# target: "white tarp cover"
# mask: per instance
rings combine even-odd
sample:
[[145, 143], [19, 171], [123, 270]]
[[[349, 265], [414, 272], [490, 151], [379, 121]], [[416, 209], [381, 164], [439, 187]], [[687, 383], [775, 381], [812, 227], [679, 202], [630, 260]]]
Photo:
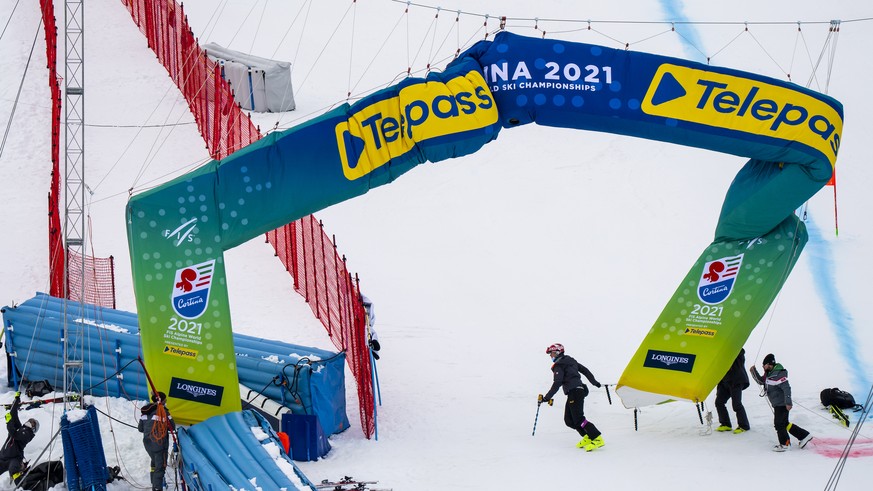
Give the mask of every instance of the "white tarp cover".
[[293, 95], [290, 67], [290, 62], [277, 61], [231, 50], [214, 43], [206, 43], [202, 47], [210, 58], [223, 66], [223, 76], [230, 84], [234, 92], [234, 99], [245, 109], [260, 112], [281, 112], [294, 110], [296, 106]]

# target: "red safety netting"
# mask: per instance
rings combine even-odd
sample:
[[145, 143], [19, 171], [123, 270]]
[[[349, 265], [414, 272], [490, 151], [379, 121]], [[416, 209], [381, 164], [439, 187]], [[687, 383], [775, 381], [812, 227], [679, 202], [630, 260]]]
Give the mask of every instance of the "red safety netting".
[[[64, 252], [59, 205], [60, 187], [59, 152], [60, 143], [61, 99], [60, 80], [57, 74], [57, 29], [52, 0], [40, 0], [46, 47], [46, 54], [52, 113], [51, 120], [51, 157], [52, 167], [50, 189], [48, 198], [49, 264], [50, 294], [57, 297], [63, 297], [65, 291], [72, 290], [69, 298], [73, 300], [82, 300], [105, 307], [115, 308], [115, 291], [113, 257], [103, 258], [87, 257], [85, 261], [85, 272], [84, 299], [79, 298], [81, 289], [82, 259], [75, 252], [71, 252], [71, 268], [77, 268], [65, 279]], [[70, 290], [69, 285], [77, 285]]]
[[183, 8], [173, 0], [121, 0], [130, 12], [133, 20], [146, 37], [148, 44], [183, 94], [194, 117], [212, 158], [220, 159], [261, 138], [257, 128], [234, 100], [229, 84], [221, 76], [221, 68], [219, 64], [210, 60], [200, 47], [187, 21]]
[[49, 264], [50, 285], [49, 289], [52, 296], [63, 297], [64, 289], [64, 274], [62, 232], [60, 222], [60, 214], [58, 202], [60, 193], [59, 170], [59, 154], [61, 110], [61, 94], [59, 80], [57, 73], [57, 30], [52, 0], [40, 0], [46, 47], [46, 53], [52, 112], [51, 123], [51, 159], [52, 165], [50, 189], [48, 198]]
[[[375, 432], [373, 385], [363, 306], [358, 292], [334, 246], [311, 215], [267, 234], [268, 239], [294, 279], [295, 290], [306, 298], [316, 316], [326, 328], [336, 348], [346, 351], [348, 364], [357, 382], [363, 432], [369, 439]], [[219, 159], [261, 138], [259, 130], [234, 101], [230, 86], [221, 76], [220, 66], [209, 59], [197, 43], [182, 9], [174, 0], [122, 0], [159, 59], [186, 98], [212, 158]]]
[[[75, 301], [83, 301], [90, 304], [115, 309], [114, 257], [98, 258], [91, 256], [84, 256], [84, 266], [82, 256], [74, 251], [69, 251], [67, 270], [68, 299]], [[82, 276], [84, 273], [84, 286]]]
[[357, 382], [362, 427], [368, 439], [375, 431], [373, 386], [365, 313], [357, 282], [353, 281], [346, 267], [344, 258], [340, 258], [334, 243], [324, 232], [322, 224], [311, 215], [267, 233], [267, 240], [274, 248], [278, 257], [292, 276], [295, 290], [304, 297], [316, 316], [327, 329], [329, 336], [336, 348], [346, 352], [348, 365]]

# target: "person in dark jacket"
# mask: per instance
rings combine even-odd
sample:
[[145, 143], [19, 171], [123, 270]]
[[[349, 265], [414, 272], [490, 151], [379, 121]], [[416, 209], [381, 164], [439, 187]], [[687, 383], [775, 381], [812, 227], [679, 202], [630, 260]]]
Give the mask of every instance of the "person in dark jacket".
[[151, 460], [150, 476], [152, 491], [161, 491], [164, 486], [164, 477], [166, 469], [169, 447], [169, 432], [174, 431], [175, 427], [172, 417], [165, 406], [166, 396], [163, 392], [157, 392], [152, 395], [152, 403], [148, 404], [141, 409], [141, 415], [138, 425], [138, 430], [143, 433], [143, 445]]
[[21, 424], [18, 413], [21, 405], [20, 392], [16, 392], [14, 400], [9, 412], [5, 415], [7, 430], [7, 438], [0, 453], [0, 474], [8, 470], [13, 481], [18, 478], [27, 470], [24, 461], [24, 450], [28, 443], [33, 440], [40, 424], [32, 418]]
[[764, 376], [760, 375], [754, 365], [750, 367], [750, 372], [756, 383], [763, 386], [774, 412], [774, 426], [777, 433], [778, 444], [773, 447], [773, 451], [783, 452], [789, 449], [790, 445], [789, 435], [793, 436], [799, 440], [799, 447], [804, 448], [814, 437], [806, 430], [789, 422], [789, 412], [792, 408], [791, 389], [788, 379], [788, 372], [781, 364], [777, 363], [773, 354], [769, 354], [764, 357], [762, 365], [764, 370]]
[[737, 434], [750, 430], [750, 424], [742, 400], [742, 391], [749, 387], [750, 383], [748, 375], [745, 370], [744, 348], [739, 353], [731, 366], [721, 381], [717, 384], [715, 404], [720, 426], [716, 430], [722, 432], [731, 431], [731, 420], [726, 405], [728, 399], [732, 400], [732, 408], [736, 414], [737, 420], [737, 428], [732, 431]]
[[556, 343], [548, 347], [546, 352], [552, 359], [553, 384], [545, 395], [539, 395], [539, 402], [550, 401], [560, 388], [567, 396], [564, 417], [564, 421], [567, 426], [577, 431], [583, 438], [576, 446], [589, 452], [604, 445], [604, 441], [600, 432], [593, 423], [584, 416], [584, 400], [589, 392], [588, 388], [581, 380], [580, 372], [596, 387], [600, 389], [601, 385], [587, 368], [579, 363], [573, 358], [565, 354], [563, 345]]

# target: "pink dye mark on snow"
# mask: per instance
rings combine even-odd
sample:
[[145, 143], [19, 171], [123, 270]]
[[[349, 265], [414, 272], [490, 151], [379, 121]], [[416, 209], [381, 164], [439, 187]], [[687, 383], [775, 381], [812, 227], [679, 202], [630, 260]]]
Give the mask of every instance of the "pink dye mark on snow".
[[[833, 458], [840, 458], [848, 442], [848, 439], [834, 438], [822, 438], [816, 437], [808, 444], [807, 448], [811, 447], [817, 453], [826, 457]], [[853, 445], [848, 452], [848, 457], [852, 458], [867, 457], [873, 456], [873, 439], [869, 438], [856, 438]]]

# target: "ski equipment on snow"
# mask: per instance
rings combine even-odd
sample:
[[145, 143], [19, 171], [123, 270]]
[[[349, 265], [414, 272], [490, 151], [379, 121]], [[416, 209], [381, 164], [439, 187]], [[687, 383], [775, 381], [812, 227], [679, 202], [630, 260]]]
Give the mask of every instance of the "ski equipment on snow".
[[857, 412], [863, 409], [862, 405], [856, 403], [854, 397], [849, 393], [838, 388], [826, 388], [820, 392], [820, 398], [822, 405], [826, 407], [831, 406], [835, 406], [840, 409], [852, 409]]
[[833, 418], [838, 420], [843, 427], [849, 427], [849, 417], [838, 407], [834, 405], [829, 405], [828, 409]]
[[320, 490], [341, 491], [391, 491], [391, 489], [375, 488], [368, 487], [376, 483], [377, 485], [378, 481], [358, 481], [349, 476], [344, 476], [341, 480], [333, 482], [326, 479], [315, 485], [316, 489]]
[[[43, 404], [50, 403], [58, 403], [66, 401], [78, 401], [78, 394], [68, 394], [68, 395], [51, 398], [40, 399], [23, 402], [24, 410], [34, 409], [39, 407]], [[9, 403], [0, 405], [8, 411], [12, 407], [13, 403]]]

